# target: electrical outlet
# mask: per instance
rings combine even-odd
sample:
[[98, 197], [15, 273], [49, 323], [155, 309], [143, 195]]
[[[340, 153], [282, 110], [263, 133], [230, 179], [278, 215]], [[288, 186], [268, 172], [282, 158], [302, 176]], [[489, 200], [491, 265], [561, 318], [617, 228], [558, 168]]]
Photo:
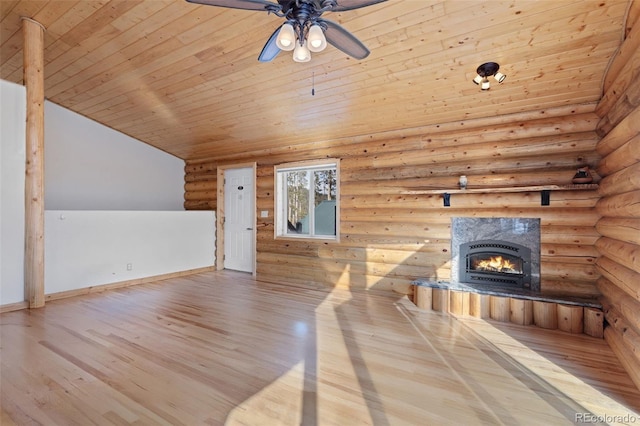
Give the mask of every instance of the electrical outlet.
[[127, 263], [126, 267], [127, 271], [131, 271], [133, 268], [132, 263]]

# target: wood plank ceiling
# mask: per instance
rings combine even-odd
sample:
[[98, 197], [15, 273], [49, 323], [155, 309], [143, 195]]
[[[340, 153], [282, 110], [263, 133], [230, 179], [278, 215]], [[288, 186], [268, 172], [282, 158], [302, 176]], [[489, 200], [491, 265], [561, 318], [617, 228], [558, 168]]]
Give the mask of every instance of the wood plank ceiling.
[[[47, 1], [1, 0], [1, 79], [22, 83], [22, 52], [21, 15], [33, 18], [45, 26], [45, 95], [49, 100], [184, 159], [199, 159], [311, 142], [332, 141], [435, 124], [571, 104], [595, 102], [601, 97], [604, 74], [622, 39], [629, 0], [513, 0], [509, 1], [447, 0], [392, 0], [357, 10], [322, 15], [345, 26], [371, 49], [370, 57], [356, 61], [330, 45], [308, 63], [294, 63], [289, 52], [283, 52], [270, 63], [257, 62], [257, 54], [282, 19], [266, 13], [196, 5], [177, 0], [55, 0]], [[471, 82], [479, 63], [497, 61], [508, 79], [484, 93]]]

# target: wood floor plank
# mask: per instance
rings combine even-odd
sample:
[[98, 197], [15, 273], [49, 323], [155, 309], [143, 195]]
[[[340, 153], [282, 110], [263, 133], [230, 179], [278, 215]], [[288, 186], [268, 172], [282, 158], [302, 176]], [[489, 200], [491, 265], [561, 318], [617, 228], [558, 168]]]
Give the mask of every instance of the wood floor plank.
[[2, 424], [207, 425], [334, 425], [357, 424], [394, 425], [439, 424], [575, 424], [577, 415], [630, 416], [640, 422], [640, 394], [602, 339], [470, 318], [462, 319], [417, 309], [406, 297], [370, 292], [258, 281], [250, 275], [222, 270], [50, 302], [42, 309], [10, 312], [1, 315], [0, 377]]

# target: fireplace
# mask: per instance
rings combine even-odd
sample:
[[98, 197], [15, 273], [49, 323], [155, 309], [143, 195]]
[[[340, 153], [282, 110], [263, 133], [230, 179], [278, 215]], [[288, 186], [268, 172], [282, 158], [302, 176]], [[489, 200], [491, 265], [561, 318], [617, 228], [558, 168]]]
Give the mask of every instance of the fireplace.
[[540, 291], [540, 220], [536, 218], [481, 218], [460, 217], [452, 219], [451, 260], [451, 282], [455, 284], [464, 284], [478, 288], [496, 289], [520, 291]]
[[459, 265], [459, 276], [461, 282], [476, 284], [483, 284], [531, 289], [531, 250], [524, 246], [508, 241], [494, 240], [481, 240], [461, 244], [459, 254], [460, 258]]

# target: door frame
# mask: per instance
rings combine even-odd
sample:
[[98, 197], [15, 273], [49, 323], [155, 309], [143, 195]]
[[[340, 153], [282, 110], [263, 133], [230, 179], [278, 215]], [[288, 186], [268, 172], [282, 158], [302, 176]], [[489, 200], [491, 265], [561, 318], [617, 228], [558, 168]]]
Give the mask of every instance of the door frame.
[[257, 250], [256, 245], [257, 225], [256, 221], [257, 197], [257, 185], [256, 180], [257, 162], [245, 163], [222, 165], [217, 167], [217, 179], [216, 224], [217, 235], [216, 240], [216, 270], [224, 270], [224, 227], [225, 207], [224, 203], [225, 195], [225, 171], [231, 169], [252, 168], [253, 172], [254, 193], [252, 218], [253, 228], [253, 256], [252, 275], [256, 277], [256, 266]]

